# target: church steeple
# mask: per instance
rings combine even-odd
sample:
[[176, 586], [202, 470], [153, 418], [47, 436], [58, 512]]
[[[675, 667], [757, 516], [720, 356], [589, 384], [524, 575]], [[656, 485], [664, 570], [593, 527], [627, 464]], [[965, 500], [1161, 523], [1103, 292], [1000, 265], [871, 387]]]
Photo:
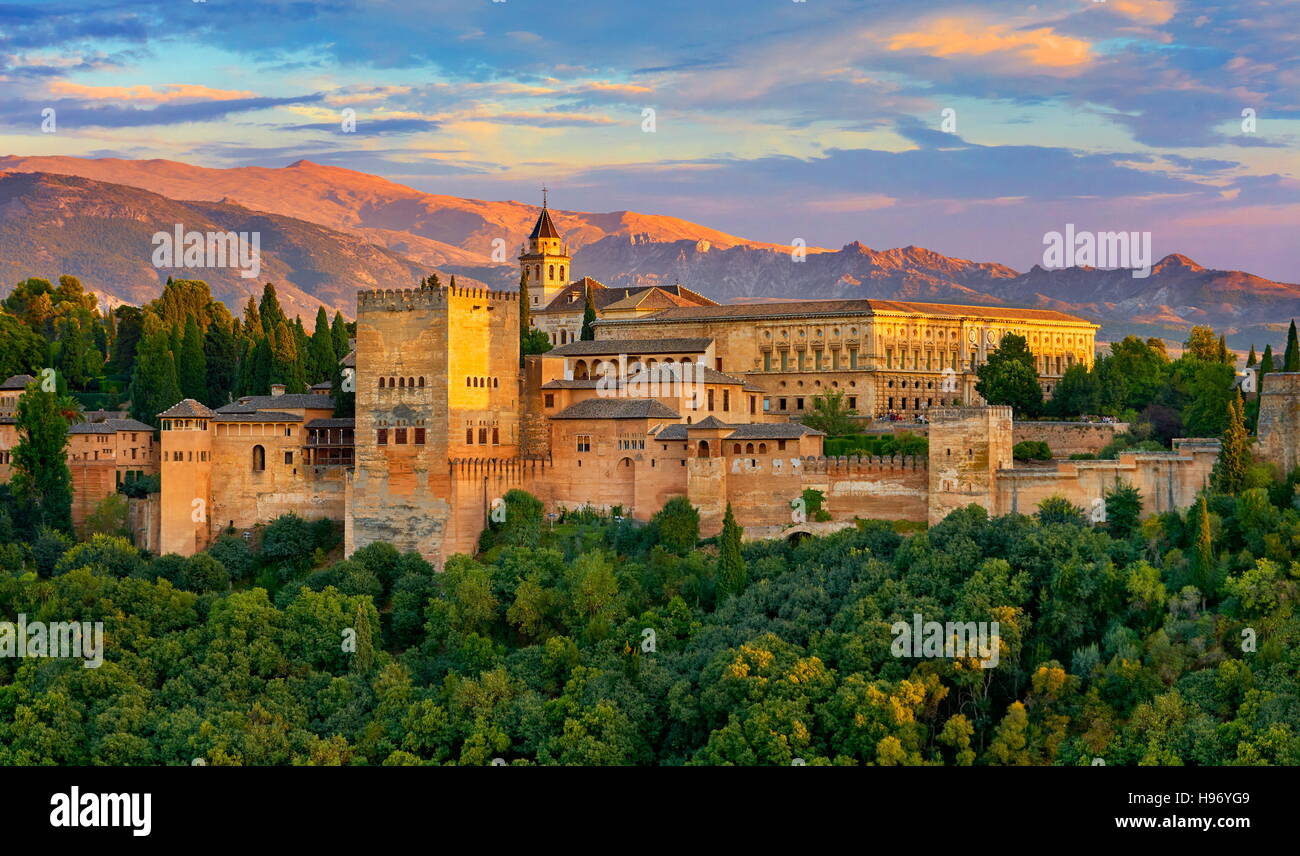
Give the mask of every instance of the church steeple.
[[528, 243], [519, 256], [521, 271], [528, 280], [531, 310], [545, 308], [567, 284], [570, 271], [570, 256], [551, 217], [548, 206], [548, 188], [543, 187], [543, 206], [536, 222], [528, 237]]

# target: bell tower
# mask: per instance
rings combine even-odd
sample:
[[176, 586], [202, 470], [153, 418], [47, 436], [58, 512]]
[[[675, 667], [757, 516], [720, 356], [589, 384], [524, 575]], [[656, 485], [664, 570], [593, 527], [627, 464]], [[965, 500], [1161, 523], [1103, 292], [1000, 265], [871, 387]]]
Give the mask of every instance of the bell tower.
[[529, 236], [527, 245], [520, 250], [519, 261], [523, 275], [527, 278], [530, 298], [529, 310], [544, 309], [558, 293], [568, 284], [571, 267], [569, 254], [550, 216], [547, 204], [547, 188], [543, 187], [543, 208]]

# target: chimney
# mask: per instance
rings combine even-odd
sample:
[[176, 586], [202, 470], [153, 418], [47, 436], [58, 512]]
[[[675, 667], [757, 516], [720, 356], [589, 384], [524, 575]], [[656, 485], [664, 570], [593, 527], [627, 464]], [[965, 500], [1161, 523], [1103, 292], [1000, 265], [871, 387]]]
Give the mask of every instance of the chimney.
[[279, 396], [284, 395], [286, 388], [285, 384], [272, 384], [270, 388], [272, 396]]

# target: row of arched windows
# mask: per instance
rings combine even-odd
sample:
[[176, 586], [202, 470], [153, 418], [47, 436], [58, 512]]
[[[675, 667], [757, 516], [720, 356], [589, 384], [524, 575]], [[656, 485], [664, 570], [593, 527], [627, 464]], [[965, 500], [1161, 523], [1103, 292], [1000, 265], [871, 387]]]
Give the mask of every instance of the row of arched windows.
[[499, 388], [499, 378], [494, 377], [490, 378], [486, 377], [476, 377], [466, 376], [466, 386], [478, 388]]
[[[556, 265], [552, 264], [548, 266], [549, 280], [556, 280]], [[541, 270], [542, 266], [539, 264], [534, 266], [534, 275], [539, 281], [541, 278]], [[565, 265], [559, 265], [559, 277], [562, 281], [565, 276]]]
[[382, 389], [387, 388], [391, 389], [396, 388], [425, 388], [425, 378], [421, 375], [420, 377], [396, 378], [392, 377], [386, 378], [380, 377], [378, 381], [378, 388]]

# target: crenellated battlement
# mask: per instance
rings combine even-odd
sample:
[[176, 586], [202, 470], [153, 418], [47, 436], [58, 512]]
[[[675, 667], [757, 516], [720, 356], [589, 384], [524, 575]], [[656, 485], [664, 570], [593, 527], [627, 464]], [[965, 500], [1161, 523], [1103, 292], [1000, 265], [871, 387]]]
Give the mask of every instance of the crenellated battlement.
[[963, 421], [964, 420], [990, 418], [1012, 420], [1013, 410], [1010, 406], [1002, 405], [991, 405], [989, 406], [974, 406], [942, 407], [930, 408], [927, 412], [927, 417], [931, 423]]
[[483, 457], [448, 458], [449, 471], [453, 476], [480, 475], [493, 473], [530, 475], [543, 473], [552, 466], [549, 458], [539, 457], [497, 458]]
[[446, 308], [452, 298], [484, 300], [490, 302], [509, 303], [518, 301], [518, 292], [500, 291], [482, 288], [444, 286], [436, 288], [422, 286], [408, 289], [382, 289], [362, 290], [357, 292], [358, 315], [366, 311], [408, 311], [417, 309]]

